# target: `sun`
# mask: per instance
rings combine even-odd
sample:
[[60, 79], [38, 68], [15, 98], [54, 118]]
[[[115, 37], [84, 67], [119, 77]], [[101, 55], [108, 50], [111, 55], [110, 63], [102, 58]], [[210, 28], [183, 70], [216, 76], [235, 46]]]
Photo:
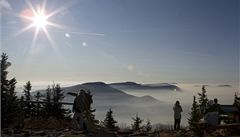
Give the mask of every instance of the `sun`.
[[28, 6], [29, 7], [22, 11], [22, 13], [20, 15], [21, 18], [31, 23], [28, 26], [22, 30], [23, 31], [29, 30], [31, 28], [36, 28], [36, 31], [42, 30], [46, 31], [46, 27], [47, 25], [51, 25], [54, 26], [54, 23], [49, 22], [48, 19], [53, 15], [52, 13], [48, 14], [46, 14], [46, 10], [45, 5], [46, 7], [46, 2], [45, 0], [41, 6], [37, 5], [37, 7], [35, 7], [28, 1], [26, 1]]
[[42, 29], [46, 28], [46, 27], [48, 23], [47, 19], [48, 19], [46, 15], [44, 13], [38, 12], [40, 13], [36, 13], [32, 19], [33, 23], [34, 26], [38, 28], [36, 29]]
[[39, 33], [44, 33], [47, 38], [53, 47], [55, 44], [49, 32], [50, 27], [54, 27], [56, 28], [63, 29], [64, 27], [58, 24], [54, 23], [48, 20], [51, 18], [51, 17], [59, 13], [66, 8], [62, 7], [61, 7], [51, 12], [47, 12], [46, 6], [47, 0], [43, 0], [43, 1], [40, 5], [35, 3], [36, 4], [35, 6], [28, 0], [26, 0], [26, 3], [28, 7], [23, 10], [18, 16], [26, 22], [29, 24], [25, 27], [19, 30], [16, 35], [18, 35], [29, 30], [34, 29], [35, 29], [32, 42], [32, 47], [34, 47], [38, 38]]

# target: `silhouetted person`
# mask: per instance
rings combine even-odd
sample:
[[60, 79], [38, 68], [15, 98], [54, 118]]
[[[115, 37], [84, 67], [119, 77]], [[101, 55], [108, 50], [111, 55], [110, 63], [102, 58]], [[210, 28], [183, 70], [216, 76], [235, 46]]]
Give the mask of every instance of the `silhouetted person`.
[[221, 122], [220, 116], [221, 108], [220, 104], [218, 104], [218, 99], [216, 98], [215, 97], [213, 106], [216, 112], [218, 112], [218, 124], [222, 123]]
[[204, 117], [205, 120], [209, 125], [214, 126], [218, 125], [218, 122], [219, 114], [216, 107], [214, 106], [214, 102], [213, 100], [209, 100], [207, 106], [206, 113]]
[[179, 101], [176, 101], [176, 102], [173, 108], [174, 112], [174, 127], [175, 131], [176, 129], [180, 129], [181, 116], [181, 112], [183, 111]]
[[216, 110], [216, 111], [220, 113], [221, 109], [221, 108], [220, 104], [218, 104], [218, 99], [216, 97], [214, 100], [214, 104], [213, 105]]
[[77, 130], [84, 130], [84, 118], [83, 114], [84, 110], [83, 97], [84, 92], [85, 91], [81, 90], [80, 91], [76, 97], [75, 97], [73, 106], [72, 110], [74, 113], [73, 119], [74, 129]]

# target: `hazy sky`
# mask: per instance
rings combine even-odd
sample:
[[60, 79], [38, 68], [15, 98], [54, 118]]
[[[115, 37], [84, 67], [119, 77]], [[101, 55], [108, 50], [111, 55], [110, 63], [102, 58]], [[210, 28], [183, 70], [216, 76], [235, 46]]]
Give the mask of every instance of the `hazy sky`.
[[[45, 9], [47, 15], [57, 10], [54, 15], [48, 18], [49, 22], [60, 24], [60, 27], [47, 25], [46, 28], [50, 36], [47, 36], [41, 28], [35, 42], [33, 42], [36, 27], [33, 27], [21, 33], [20, 30], [32, 23], [18, 16], [28, 11], [31, 11], [25, 0], [0, 0], [1, 14], [1, 51], [5, 52], [9, 55], [9, 59], [12, 63], [10, 75], [16, 77], [18, 81], [69, 81], [77, 82], [100, 81], [110, 82], [127, 81], [133, 81], [147, 83], [171, 82], [188, 83], [224, 83], [228, 84], [239, 83], [238, 79], [239, 75], [239, 24], [240, 2], [237, 0], [51, 0], [47, 1]], [[39, 0], [28, 0], [36, 9], [41, 5], [43, 1]], [[48, 37], [51, 36], [52, 42]]]

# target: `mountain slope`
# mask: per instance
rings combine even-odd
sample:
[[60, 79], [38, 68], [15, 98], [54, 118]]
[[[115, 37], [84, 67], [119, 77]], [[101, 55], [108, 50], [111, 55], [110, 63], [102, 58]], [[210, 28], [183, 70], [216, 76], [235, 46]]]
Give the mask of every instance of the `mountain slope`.
[[94, 82], [90, 83], [85, 83], [83, 84], [70, 87], [67, 87], [63, 88], [64, 94], [66, 95], [65, 99], [66, 97], [65, 101], [69, 101], [73, 100], [74, 97], [66, 94], [68, 92], [73, 92], [78, 93], [80, 89], [89, 90], [93, 96], [93, 99], [96, 105], [107, 105], [107, 104], [111, 105], [124, 104], [128, 105], [135, 104], [146, 104], [159, 103], [161, 102], [152, 97], [138, 97], [131, 95], [128, 94], [120, 90], [113, 88], [106, 84], [102, 82]]
[[112, 83], [108, 85], [110, 86], [117, 89], [124, 90], [168, 90], [181, 91], [181, 89], [177, 86], [173, 84], [166, 83], [154, 84], [140, 84], [133, 82], [123, 82], [119, 83]]

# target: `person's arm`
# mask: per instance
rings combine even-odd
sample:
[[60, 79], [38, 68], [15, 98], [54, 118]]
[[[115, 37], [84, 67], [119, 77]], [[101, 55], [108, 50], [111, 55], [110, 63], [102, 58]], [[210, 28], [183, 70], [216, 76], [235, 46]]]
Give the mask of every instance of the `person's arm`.
[[180, 105], [181, 110], [180, 108], [180, 112], [183, 112], [182, 107]]

